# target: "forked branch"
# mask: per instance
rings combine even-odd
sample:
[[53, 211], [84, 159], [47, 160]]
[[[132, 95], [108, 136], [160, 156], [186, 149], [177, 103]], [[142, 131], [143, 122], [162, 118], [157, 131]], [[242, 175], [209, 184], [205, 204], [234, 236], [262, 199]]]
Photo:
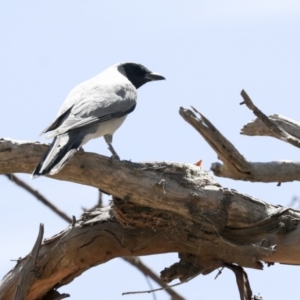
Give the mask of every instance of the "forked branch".
[[[188, 109], [180, 108], [180, 115], [191, 125], [197, 130], [214, 150], [223, 164], [216, 162], [211, 165], [211, 169], [216, 176], [240, 180], [256, 182], [283, 182], [300, 181], [300, 162], [296, 162], [284, 160], [263, 163], [257, 162], [249, 162], [233, 145], [229, 140], [224, 137], [208, 119], [194, 108], [193, 109], [199, 116], [199, 117], [192, 111]], [[295, 131], [296, 123], [289, 124], [289, 130], [285, 131], [275, 122], [262, 113], [253, 103], [248, 95], [242, 90], [243, 101], [259, 118], [260, 130], [263, 123], [265, 128], [264, 132], [268, 132], [277, 138], [290, 143], [295, 146], [299, 147], [300, 143], [296, 134], [292, 135], [287, 132]], [[247, 132], [244, 127], [243, 133]]]

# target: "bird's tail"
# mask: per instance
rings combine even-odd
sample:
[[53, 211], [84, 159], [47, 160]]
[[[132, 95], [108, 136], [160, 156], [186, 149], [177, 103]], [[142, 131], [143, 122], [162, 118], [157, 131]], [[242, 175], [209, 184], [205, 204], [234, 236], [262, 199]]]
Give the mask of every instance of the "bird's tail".
[[32, 179], [42, 175], [53, 175], [60, 171], [69, 158], [75, 153], [77, 148], [79, 148], [82, 141], [82, 137], [77, 134], [77, 135], [70, 133], [65, 133], [54, 138], [54, 139], [48, 150], [45, 154], [32, 174]]

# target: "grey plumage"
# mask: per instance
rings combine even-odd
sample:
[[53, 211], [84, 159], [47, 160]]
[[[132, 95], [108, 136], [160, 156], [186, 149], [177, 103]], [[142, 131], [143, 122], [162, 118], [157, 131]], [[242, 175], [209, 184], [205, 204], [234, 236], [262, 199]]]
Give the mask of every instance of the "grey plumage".
[[98, 75], [78, 85], [70, 92], [58, 113], [56, 120], [41, 133], [48, 133], [47, 138], [55, 138], [50, 147], [34, 171], [32, 177], [49, 174], [52, 175], [60, 171], [69, 158], [75, 153], [77, 149], [92, 139], [103, 136], [109, 147], [109, 149], [118, 160], [119, 158], [111, 143], [114, 132], [121, 126], [127, 115], [135, 109], [137, 97], [136, 89], [150, 81], [166, 79], [162, 76], [152, 72], [140, 64], [132, 63], [119, 63], [105, 70]]

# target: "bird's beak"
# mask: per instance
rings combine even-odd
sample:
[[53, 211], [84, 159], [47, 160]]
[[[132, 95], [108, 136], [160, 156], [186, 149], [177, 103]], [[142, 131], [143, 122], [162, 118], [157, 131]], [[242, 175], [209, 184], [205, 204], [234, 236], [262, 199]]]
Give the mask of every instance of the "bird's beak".
[[161, 80], [165, 80], [165, 77], [164, 77], [157, 73], [152, 72], [147, 74], [146, 73], [145, 78], [151, 81]]

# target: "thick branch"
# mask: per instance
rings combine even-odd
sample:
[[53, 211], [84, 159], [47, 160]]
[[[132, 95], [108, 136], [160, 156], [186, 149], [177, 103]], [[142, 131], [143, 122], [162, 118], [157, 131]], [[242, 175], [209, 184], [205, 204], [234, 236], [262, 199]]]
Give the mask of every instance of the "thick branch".
[[[83, 219], [75, 222], [63, 232], [44, 242], [40, 249], [36, 265], [40, 277], [35, 279], [29, 291], [28, 299], [35, 299], [41, 297], [54, 288], [68, 283], [92, 266], [103, 263], [116, 257], [144, 255], [173, 252], [180, 252], [180, 262], [162, 275], [166, 282], [178, 278], [185, 280], [198, 273], [205, 274], [225, 265], [234, 263], [243, 267], [262, 269], [261, 261], [300, 264], [300, 243], [298, 238], [300, 231], [298, 224], [300, 217], [299, 211], [270, 205], [247, 196], [223, 188], [202, 169], [192, 165], [164, 163], [149, 163], [139, 164], [121, 161], [112, 161], [108, 158], [90, 153], [77, 153], [55, 178], [91, 185], [115, 195], [113, 207], [85, 213]], [[7, 141], [1, 140], [0, 145], [0, 173], [31, 172], [40, 157], [46, 149], [45, 145]], [[12, 299], [24, 265], [23, 259], [3, 280], [0, 287], [0, 299]]]
[[[171, 288], [166, 285], [152, 270], [142, 263], [139, 257], [123, 257], [123, 259], [135, 267], [146, 276], [150, 277], [154, 281], [159, 285], [164, 288], [166, 292], [172, 296], [172, 300], [183, 300], [183, 298]], [[69, 223], [72, 223], [72, 219], [69, 217], [54, 205], [40, 193], [32, 188], [31, 186], [27, 184], [22, 180], [14, 174], [9, 174], [11, 175], [6, 175], [11, 181], [15, 183], [19, 186], [24, 189], [52, 210], [56, 214], [62, 218]], [[70, 295], [66, 294], [58, 295], [58, 291], [52, 290], [47, 294], [48, 300], [53, 299], [57, 300], [60, 299], [64, 299]], [[102, 207], [102, 192], [99, 192], [98, 202], [94, 208], [86, 211], [84, 215], [88, 215], [90, 211], [93, 212], [97, 207]], [[56, 293], [56, 294], [52, 296], [52, 293]]]
[[[169, 202], [171, 198], [174, 203], [182, 203], [186, 198], [190, 196], [191, 191], [190, 184], [193, 184], [194, 176], [199, 176], [199, 185], [206, 185], [208, 181], [214, 191], [214, 185], [218, 185], [208, 174], [197, 167], [192, 165], [177, 163], [134, 163], [126, 161], [117, 161], [97, 154], [82, 152], [78, 151], [75, 155], [58, 174], [51, 176], [51, 178], [73, 182], [92, 186], [120, 198], [140, 205], [147, 206], [159, 209], [173, 210], [173, 212], [185, 217], [189, 217], [188, 209], [184, 207], [179, 208], [175, 207], [170, 207]], [[31, 173], [48, 146], [37, 143], [22, 142], [0, 139], [0, 174], [23, 173]], [[159, 184], [163, 178], [163, 185]], [[207, 186], [208, 191], [211, 188]]]
[[[299, 243], [295, 237], [299, 235], [298, 221], [290, 217], [297, 213], [280, 208], [267, 218], [252, 224], [249, 223], [242, 228], [224, 228], [218, 232], [214, 231], [219, 224], [211, 224], [211, 232], [203, 232], [197, 224], [192, 226], [186, 220], [168, 212], [160, 212], [145, 208], [143, 210], [136, 206], [116, 199], [114, 210], [104, 209], [86, 215], [84, 219], [79, 221], [51, 239], [47, 239], [41, 247], [35, 265], [40, 278], [35, 277], [27, 299], [35, 299], [42, 296], [52, 289], [68, 283], [92, 266], [105, 262], [115, 257], [173, 252], [188, 253], [181, 256], [180, 279], [189, 277], [196, 273], [207, 274], [215, 269], [231, 262], [250, 267], [261, 269], [260, 259], [271, 262], [278, 260], [293, 263], [299, 262]], [[16, 284], [22, 276], [26, 259], [19, 262], [15, 268], [3, 280], [0, 286], [0, 299], [13, 299]], [[123, 214], [123, 226], [114, 218], [113, 214], [119, 216]], [[247, 211], [249, 215], [245, 222], [253, 221], [253, 216]], [[191, 203], [191, 211], [194, 211], [199, 204]], [[228, 210], [236, 210], [233, 206], [237, 206], [232, 203], [228, 206]], [[258, 202], [245, 196], [246, 202]], [[278, 242], [275, 253], [273, 245]], [[172, 279], [177, 278], [172, 271]], [[166, 276], [164, 273], [164, 280], [169, 281]], [[218, 213], [225, 213], [222, 208]], [[136, 226], [139, 219], [141, 226]], [[195, 273], [190, 272], [195, 268]], [[262, 203], [256, 203], [263, 207]], [[227, 197], [227, 202], [231, 200]], [[273, 208], [268, 206], [268, 210]]]

